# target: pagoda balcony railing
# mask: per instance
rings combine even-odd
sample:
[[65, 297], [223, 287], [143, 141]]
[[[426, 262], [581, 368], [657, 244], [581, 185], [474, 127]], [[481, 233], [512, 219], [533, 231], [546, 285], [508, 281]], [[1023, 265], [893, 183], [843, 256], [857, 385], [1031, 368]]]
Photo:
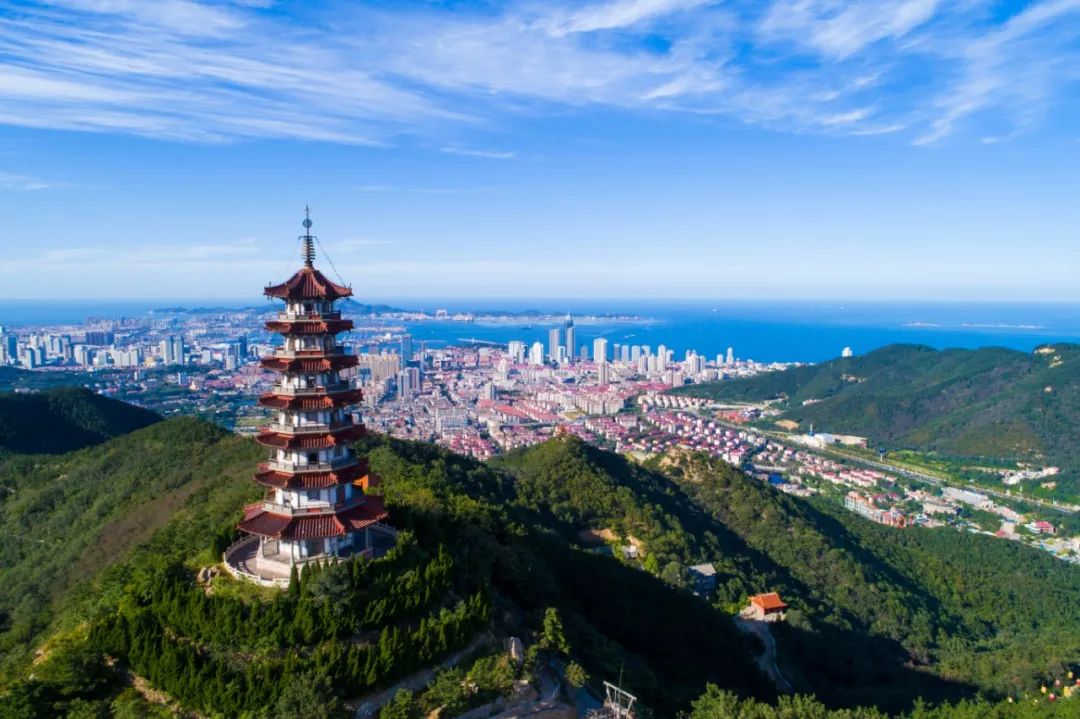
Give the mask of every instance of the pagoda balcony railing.
[[351, 389], [349, 382], [339, 382], [331, 384], [300, 388], [282, 384], [276, 384], [272, 386], [271, 391], [274, 394], [294, 396], [313, 396], [344, 391]]
[[356, 496], [345, 502], [335, 504], [323, 503], [311, 506], [299, 507], [279, 503], [269, 500], [264, 500], [251, 506], [260, 508], [266, 512], [293, 517], [332, 514], [350, 509], [362, 503], [366, 496], [362, 494]]
[[318, 423], [309, 423], [296, 425], [281, 423], [271, 423], [266, 426], [268, 430], [275, 432], [287, 434], [308, 434], [325, 433], [353, 426], [352, 422], [335, 422], [330, 424]]
[[317, 471], [330, 471], [353, 465], [359, 462], [358, 458], [354, 456], [337, 458], [329, 462], [322, 462], [308, 463], [276, 460], [276, 458], [265, 463], [265, 467], [269, 470], [285, 472], [290, 473], [294, 472]]
[[325, 356], [343, 355], [348, 354], [344, 345], [332, 345], [325, 348], [314, 348], [295, 350], [290, 350], [282, 348], [278, 348], [272, 356], [286, 359], [305, 358], [321, 358]]
[[341, 311], [324, 312], [322, 313], [315, 311], [310, 313], [296, 312], [277, 312], [277, 319], [282, 321], [303, 320], [311, 320], [315, 321], [326, 320], [337, 320], [341, 319]]

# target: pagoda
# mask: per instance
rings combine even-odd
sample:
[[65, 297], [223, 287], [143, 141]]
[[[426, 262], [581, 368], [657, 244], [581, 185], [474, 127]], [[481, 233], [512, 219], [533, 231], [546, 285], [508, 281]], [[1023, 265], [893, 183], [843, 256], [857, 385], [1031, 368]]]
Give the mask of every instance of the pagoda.
[[286, 584], [294, 566], [300, 569], [307, 563], [356, 555], [379, 556], [393, 545], [394, 530], [383, 523], [387, 516], [381, 497], [366, 494], [375, 483], [364, 462], [349, 445], [366, 434], [363, 424], [354, 422], [349, 408], [363, 397], [343, 373], [359, 364], [357, 356], [348, 354], [336, 336], [353, 328], [352, 320], [343, 319], [334, 303], [352, 295], [352, 288], [334, 283], [314, 267], [315, 249], [308, 212], [301, 238], [304, 266], [284, 283], [265, 287], [264, 295], [284, 301], [284, 310], [265, 325], [268, 330], [282, 336], [284, 342], [274, 353], [261, 359], [262, 367], [280, 374], [271, 391], [259, 397], [259, 404], [274, 412], [270, 423], [259, 431], [256, 441], [270, 450], [269, 461], [261, 465], [254, 480], [266, 489], [266, 498], [245, 508], [244, 518], [237, 527], [248, 536], [225, 552], [226, 565], [232, 573], [267, 584]]

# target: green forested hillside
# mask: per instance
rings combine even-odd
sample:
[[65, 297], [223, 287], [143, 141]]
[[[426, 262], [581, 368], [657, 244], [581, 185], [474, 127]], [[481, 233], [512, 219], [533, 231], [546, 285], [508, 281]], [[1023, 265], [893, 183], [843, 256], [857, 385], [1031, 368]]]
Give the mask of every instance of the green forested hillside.
[[0, 393], [0, 452], [59, 454], [102, 442], [110, 438], [131, 432], [161, 420], [156, 413], [125, 403], [103, 397], [85, 389], [72, 387], [59, 387], [31, 393]]
[[[757, 643], [736, 630], [729, 616], [754, 592], [777, 590], [791, 606], [788, 623], [776, 629], [779, 667], [799, 692], [814, 693], [828, 706], [872, 705], [891, 711], [984, 693], [991, 698], [1031, 690], [1047, 678], [1061, 676], [1080, 659], [1080, 571], [1030, 549], [951, 531], [891, 530], [834, 509], [785, 496], [723, 464], [693, 455], [659, 458], [643, 466], [563, 436], [484, 465], [429, 445], [372, 437], [358, 445], [378, 475], [395, 525], [404, 530], [399, 551], [374, 563], [353, 561], [305, 575], [289, 592], [255, 590], [222, 577], [210, 595], [192, 581], [197, 568], [217, 561], [245, 500], [259, 492], [248, 476], [260, 453], [254, 445], [198, 420], [177, 418], [68, 455], [7, 457], [0, 470], [0, 536], [20, 538], [0, 569], [0, 639], [8, 681], [32, 671], [36, 679], [15, 681], [0, 700], [0, 717], [146, 715], [155, 710], [132, 692], [122, 670], [131, 670], [190, 709], [221, 716], [294, 716], [297, 705], [335, 716], [343, 701], [370, 692], [487, 632], [533, 636], [552, 607], [562, 618], [571, 655], [596, 679], [619, 678], [659, 718], [690, 712], [696, 718], [826, 716], [824, 706], [799, 699], [770, 710], [747, 699], [776, 700], [754, 665]], [[708, 603], [687, 592], [689, 564], [710, 560], [720, 572], [717, 594]], [[969, 705], [914, 717], [979, 717], [987, 705]], [[1002, 717], [1068, 716], [1001, 704], [991, 710]], [[635, 545], [640, 559], [627, 559], [593, 543], [599, 535], [612, 546]], [[27, 664], [45, 636], [43, 660]], [[847, 716], [880, 716], [863, 709]]]
[[1080, 345], [1061, 344], [1043, 347], [1030, 354], [999, 348], [935, 350], [924, 346], [894, 345], [862, 355], [744, 379], [680, 388], [676, 393], [725, 400], [784, 399], [785, 417], [824, 431], [862, 435], [891, 447], [932, 450], [951, 455], [1031, 460], [1080, 469], [1080, 449], [1074, 439], [1080, 431]]
[[949, 529], [896, 531], [864, 520], [825, 503], [811, 504], [780, 493], [723, 463], [700, 456], [661, 459], [644, 467], [565, 437], [509, 455], [494, 462], [516, 476], [517, 501], [537, 509], [570, 534], [583, 528], [610, 528], [623, 537], [640, 539], [645, 552], [644, 567], [672, 584], [686, 584], [688, 564], [710, 560], [718, 568], [718, 606], [732, 611], [750, 594], [776, 589], [795, 609], [779, 640], [783, 669], [798, 687], [838, 703], [903, 707], [916, 695], [935, 700], [958, 697], [973, 691], [1005, 693], [1058, 673], [1080, 657], [1080, 570], [1040, 552], [990, 538], [965, 535]]
[[[124, 681], [95, 658], [104, 650], [190, 708], [226, 716], [250, 716], [297, 699], [285, 678], [296, 674], [316, 688], [304, 701], [331, 704], [372, 690], [470, 640], [495, 605], [500, 616], [515, 616], [513, 632], [527, 632], [551, 606], [561, 612], [574, 657], [602, 676], [624, 675], [662, 716], [674, 715], [713, 682], [745, 695], [771, 696], [771, 689], [751, 662], [756, 644], [705, 603], [613, 560], [581, 552], [545, 529], [535, 512], [506, 505], [513, 488], [505, 476], [475, 462], [423, 445], [372, 440], [364, 447], [383, 479], [394, 523], [410, 532], [400, 554], [370, 565], [350, 561], [324, 575], [306, 575], [298, 593], [229, 592], [211, 600], [191, 582], [196, 568], [213, 562], [231, 538], [240, 507], [257, 489], [246, 476], [259, 453], [252, 443], [230, 437], [199, 420], [170, 420], [99, 446], [56, 458], [56, 465], [39, 465], [40, 457], [11, 458], [12, 481], [33, 469], [33, 476], [6, 499], [4, 526], [29, 538], [36, 519], [44, 521], [37, 536], [0, 575], [11, 579], [1, 600], [10, 610], [4, 639], [9, 677], [31, 657], [46, 623], [63, 638], [48, 641], [47, 662], [33, 670], [40, 681], [16, 683], [9, 704], [22, 717], [61, 714], [83, 701], [115, 710]], [[98, 492], [56, 492], [71, 480], [97, 485]], [[89, 575], [104, 560], [116, 561], [87, 582], [71, 587], [76, 575]], [[643, 601], [651, 613], [649, 622], [641, 622]], [[131, 555], [130, 545], [150, 538]], [[705, 645], [697, 641], [703, 631], [711, 638]], [[139, 477], [162, 477], [143, 484]]]
[[[232, 519], [243, 502], [258, 494], [248, 477], [260, 453], [254, 445], [198, 419], [182, 418], [165, 421], [108, 442], [64, 455], [10, 455], [0, 458], [0, 532], [5, 550], [0, 554], [0, 675], [19, 665], [34, 648], [35, 640], [83, 581], [121, 557], [130, 548], [149, 539], [166, 522], [183, 523], [189, 542], [205, 542], [207, 532]], [[188, 506], [198, 504], [198, 511], [189, 511]]]

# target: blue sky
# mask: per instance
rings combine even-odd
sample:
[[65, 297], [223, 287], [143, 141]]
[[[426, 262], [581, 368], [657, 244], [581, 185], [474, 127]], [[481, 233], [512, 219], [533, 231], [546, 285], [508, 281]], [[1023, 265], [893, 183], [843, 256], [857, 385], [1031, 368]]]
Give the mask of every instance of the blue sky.
[[479, 3], [59, 0], [46, 3], [0, 3], [0, 208], [7, 220], [0, 280], [0, 297], [245, 297], [294, 270], [303, 206], [310, 203], [322, 245], [360, 297], [769, 297], [1080, 300], [1080, 0], [993, 3], [968, 0], [765, 0], [739, 3], [674, 0]]

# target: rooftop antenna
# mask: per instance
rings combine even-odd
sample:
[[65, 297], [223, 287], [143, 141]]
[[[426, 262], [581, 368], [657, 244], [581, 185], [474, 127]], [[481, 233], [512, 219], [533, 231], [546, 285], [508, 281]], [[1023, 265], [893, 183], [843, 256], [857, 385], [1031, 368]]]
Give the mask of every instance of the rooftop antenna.
[[315, 254], [314, 244], [315, 240], [310, 231], [313, 224], [310, 218], [310, 208], [305, 205], [305, 218], [302, 224], [305, 229], [305, 233], [301, 238], [303, 242], [302, 258], [303, 258], [305, 267], [312, 268]]

